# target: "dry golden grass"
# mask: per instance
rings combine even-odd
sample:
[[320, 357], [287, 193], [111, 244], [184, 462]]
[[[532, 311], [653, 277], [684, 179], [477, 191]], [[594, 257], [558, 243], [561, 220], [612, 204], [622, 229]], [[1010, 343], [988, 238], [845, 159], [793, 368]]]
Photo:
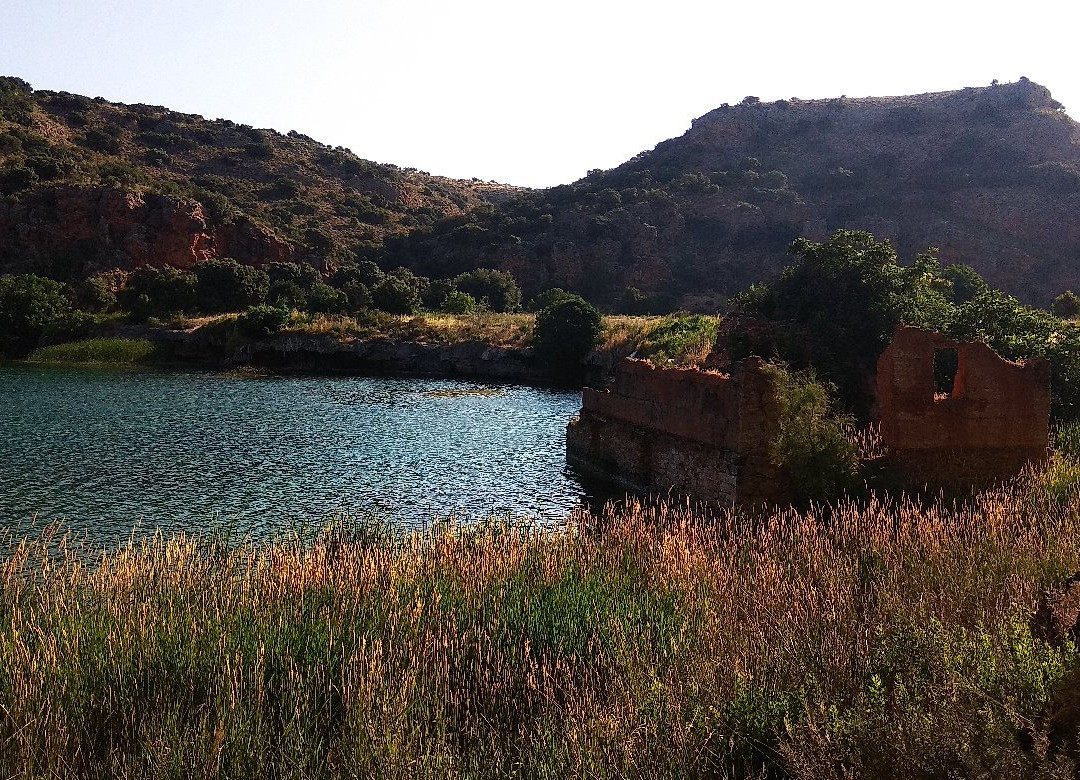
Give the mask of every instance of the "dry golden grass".
[[225, 546], [209, 538], [156, 537], [100, 555], [48, 530], [36, 539], [10, 538], [0, 568], [0, 773], [5, 777], [745, 777], [1075, 776], [1068, 745], [1040, 716], [1065, 677], [1080, 664], [1074, 644], [1054, 645], [1032, 634], [1027, 621], [1041, 589], [1080, 569], [1080, 500], [1054, 476], [1038, 473], [955, 508], [881, 499], [808, 513], [788, 511], [755, 518], [677, 506], [634, 503], [554, 529], [494, 524], [400, 536], [359, 524], [338, 524], [312, 539]]

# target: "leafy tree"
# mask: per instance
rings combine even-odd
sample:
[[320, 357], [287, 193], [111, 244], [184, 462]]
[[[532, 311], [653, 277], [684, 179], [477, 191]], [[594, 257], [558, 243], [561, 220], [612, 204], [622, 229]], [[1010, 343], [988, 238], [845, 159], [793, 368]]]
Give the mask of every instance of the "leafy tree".
[[373, 303], [371, 291], [368, 286], [358, 281], [353, 281], [344, 285], [341, 290], [346, 296], [348, 303], [349, 310], [354, 311], [358, 311], [372, 308]]
[[138, 269], [132, 273], [118, 296], [120, 304], [130, 311], [134, 319], [141, 320], [153, 316], [167, 316], [193, 309], [197, 299], [197, 277], [192, 273], [168, 267], [158, 268], [146, 267]]
[[457, 289], [470, 295], [481, 304], [486, 300], [488, 308], [496, 312], [515, 312], [520, 310], [522, 297], [521, 292], [514, 277], [510, 273], [489, 269], [479, 269], [460, 275], [453, 280]]
[[1054, 299], [1050, 309], [1054, 315], [1062, 319], [1074, 319], [1080, 316], [1080, 299], [1071, 290], [1067, 290]]
[[45, 331], [58, 325], [71, 315], [72, 309], [67, 287], [61, 283], [34, 275], [19, 275], [15, 276], [0, 276], [0, 353], [10, 356], [20, 356], [29, 352], [37, 343]]
[[530, 309], [537, 312], [558, 302], [576, 297], [578, 297], [561, 288], [550, 288], [537, 294], [530, 304]]
[[937, 330], [947, 330], [957, 310], [947, 294], [952, 289], [932, 251], [918, 256], [911, 266], [902, 266], [888, 241], [877, 242], [869, 232], [841, 230], [821, 244], [798, 238], [790, 247], [796, 259], [773, 285], [755, 285], [732, 300], [732, 307], [777, 321], [781, 328], [780, 355], [799, 368], [814, 367], [825, 381], [836, 385], [843, 404], [865, 417], [872, 398], [868, 378], [874, 376], [877, 360], [900, 322]]
[[537, 357], [552, 370], [568, 379], [581, 376], [583, 358], [599, 343], [602, 331], [602, 315], [596, 308], [579, 296], [572, 296], [556, 302], [537, 313], [533, 341]]
[[277, 281], [271, 281], [266, 298], [267, 304], [274, 307], [289, 309], [298, 309], [303, 310], [307, 308], [307, 296], [301, 286], [294, 281], [279, 278]]
[[247, 338], [258, 339], [267, 338], [280, 332], [289, 322], [291, 315], [290, 309], [266, 305], [260, 305], [247, 308], [237, 319], [236, 326], [239, 332]]
[[952, 285], [949, 295], [950, 300], [955, 304], [960, 305], [967, 303], [979, 295], [989, 290], [989, 287], [975, 269], [965, 264], [951, 264], [942, 269], [941, 277]]
[[432, 311], [439, 310], [443, 310], [446, 299], [452, 293], [457, 291], [454, 281], [449, 279], [437, 279], [431, 281], [424, 292], [422, 298], [422, 302], [425, 308]]
[[294, 284], [303, 291], [309, 291], [322, 281], [321, 273], [311, 265], [298, 263], [286, 263], [274, 262], [265, 267], [271, 285], [280, 282], [288, 282]]
[[440, 308], [445, 312], [455, 314], [474, 314], [478, 309], [477, 301], [469, 294], [461, 291], [453, 290], [445, 298]]
[[198, 280], [197, 289], [197, 298], [199, 309], [209, 313], [239, 311], [263, 303], [269, 291], [269, 278], [266, 272], [248, 265], [243, 265], [230, 258], [205, 261], [196, 265], [194, 270]]
[[855, 486], [859, 469], [859, 456], [852, 437], [854, 425], [852, 418], [836, 411], [831, 398], [832, 387], [817, 381], [813, 373], [797, 374], [781, 364], [769, 364], [768, 371], [773, 383], [779, 408], [779, 433], [770, 446], [772, 461], [783, 468], [789, 479], [794, 503], [804, 505], [812, 501], [832, 501], [840, 498]]
[[328, 281], [332, 286], [342, 289], [350, 283], [361, 283], [369, 289], [374, 289], [385, 278], [385, 274], [378, 265], [370, 261], [361, 261], [356, 263], [345, 265], [334, 271], [330, 276]]
[[346, 293], [336, 289], [324, 283], [320, 282], [312, 288], [307, 297], [308, 310], [312, 312], [330, 314], [337, 314], [344, 313], [349, 307], [349, 299]]
[[414, 314], [418, 312], [421, 304], [420, 297], [414, 288], [396, 276], [386, 276], [372, 291], [372, 302], [375, 308], [389, 313], [402, 314]]
[[85, 279], [76, 287], [75, 302], [79, 308], [88, 312], [103, 312], [108, 311], [116, 306], [118, 301], [112, 285], [107, 277], [102, 275], [96, 275]]

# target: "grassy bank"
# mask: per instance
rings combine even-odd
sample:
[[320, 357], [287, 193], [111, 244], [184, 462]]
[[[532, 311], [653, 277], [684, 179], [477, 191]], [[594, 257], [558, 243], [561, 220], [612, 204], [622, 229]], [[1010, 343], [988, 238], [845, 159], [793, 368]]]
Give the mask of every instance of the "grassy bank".
[[85, 364], [115, 364], [132, 365], [149, 363], [155, 358], [155, 346], [151, 341], [144, 339], [110, 338], [96, 338], [86, 340], [56, 344], [40, 348], [31, 353], [27, 360], [34, 362], [78, 363]]
[[211, 540], [173, 536], [97, 556], [47, 532], [35, 540], [11, 540], [0, 565], [0, 772], [3, 776], [98, 777], [807, 777], [1075, 776], [1076, 725], [1048, 718], [1050, 703], [1080, 671], [1077, 647], [1033, 634], [1028, 620], [1041, 591], [1080, 569], [1080, 506], [1074, 485], [1039, 472], [957, 508], [885, 501], [843, 506], [829, 516], [783, 512], [751, 522], [731, 515], [707, 518], [684, 507], [631, 505], [556, 532], [496, 525], [397, 537], [346, 523], [305, 544], [295, 540], [227, 548]]

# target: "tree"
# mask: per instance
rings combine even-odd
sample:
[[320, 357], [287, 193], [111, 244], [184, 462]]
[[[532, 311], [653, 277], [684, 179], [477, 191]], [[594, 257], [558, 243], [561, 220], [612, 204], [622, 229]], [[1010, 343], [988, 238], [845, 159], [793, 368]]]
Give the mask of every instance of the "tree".
[[58, 325], [73, 312], [66, 286], [58, 282], [33, 275], [0, 276], [0, 353], [10, 356], [22, 356], [33, 348], [46, 330]]
[[579, 296], [575, 295], [556, 302], [541, 310], [536, 317], [533, 342], [538, 358], [554, 372], [568, 379], [579, 377], [582, 371], [582, 359], [599, 343], [602, 330], [602, 315], [596, 308]]
[[168, 316], [193, 309], [196, 303], [198, 280], [195, 274], [166, 266], [162, 268], [147, 267], [138, 269], [129, 276], [119, 296], [120, 303], [139, 321], [152, 316]]
[[216, 260], [207, 260], [193, 267], [198, 280], [197, 289], [198, 308], [208, 313], [239, 311], [263, 303], [268, 293], [270, 282], [266, 272], [251, 266], [243, 265], [230, 258]]
[[481, 304], [485, 301], [491, 310], [497, 312], [515, 312], [520, 310], [522, 297], [521, 292], [513, 276], [508, 273], [491, 269], [478, 269], [458, 276], [453, 280], [457, 289], [470, 295]]
[[386, 276], [372, 291], [372, 302], [375, 308], [389, 313], [402, 314], [416, 314], [420, 309], [420, 297], [414, 288], [396, 276]]
[[1054, 315], [1062, 319], [1076, 319], [1080, 313], [1080, 299], [1071, 290], [1067, 290], [1054, 299], [1050, 309]]
[[799, 238], [790, 247], [796, 259], [773, 285], [755, 285], [731, 300], [733, 308], [777, 321], [781, 332], [780, 355], [798, 369], [813, 367], [824, 381], [836, 385], [843, 404], [863, 418], [871, 406], [870, 379], [875, 375], [877, 358], [891, 339], [897, 325], [903, 323], [936, 330], [947, 330], [956, 315], [956, 308], [948, 295], [954, 288], [944, 276], [933, 250], [918, 256], [910, 266], [899, 265], [895, 251], [887, 241], [878, 241], [867, 232], [840, 230], [822, 244]]

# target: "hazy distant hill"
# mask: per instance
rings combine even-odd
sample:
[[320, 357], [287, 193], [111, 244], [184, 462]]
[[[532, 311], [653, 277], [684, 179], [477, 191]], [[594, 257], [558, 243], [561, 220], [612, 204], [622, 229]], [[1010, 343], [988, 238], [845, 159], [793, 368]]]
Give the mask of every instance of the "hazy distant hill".
[[752, 98], [699, 117], [687, 133], [608, 171], [596, 171], [575, 183], [541, 191], [448, 179], [366, 161], [293, 132], [286, 135], [148, 106], [127, 106], [67, 94], [29, 90], [15, 79], [0, 80], [0, 270], [37, 270], [63, 276], [145, 263], [185, 265], [205, 256], [232, 256], [249, 263], [291, 256], [326, 268], [359, 257], [441, 278], [475, 267], [496, 267], [515, 273], [528, 295], [552, 285], [575, 290], [606, 306], [714, 308], [748, 283], [773, 276], [789, 261], [784, 248], [798, 234], [819, 238], [840, 227], [864, 228], [893, 240], [905, 259], [930, 245], [941, 247], [942, 260], [972, 264], [993, 284], [1042, 306], [1065, 288], [1080, 289], [1080, 128], [1044, 88], [1029, 81], [911, 97], [760, 102]]

